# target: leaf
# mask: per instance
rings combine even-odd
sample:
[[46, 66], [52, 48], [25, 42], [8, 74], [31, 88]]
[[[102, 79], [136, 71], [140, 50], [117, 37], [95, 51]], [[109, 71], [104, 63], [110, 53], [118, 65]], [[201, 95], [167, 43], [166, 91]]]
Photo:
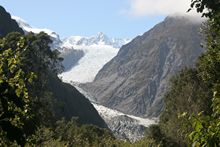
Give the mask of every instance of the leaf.
[[197, 132], [193, 131], [193, 132], [189, 134], [189, 139], [192, 140], [193, 140], [194, 136]]
[[200, 131], [203, 127], [201, 122], [198, 121], [196, 124], [195, 129], [196, 131]]

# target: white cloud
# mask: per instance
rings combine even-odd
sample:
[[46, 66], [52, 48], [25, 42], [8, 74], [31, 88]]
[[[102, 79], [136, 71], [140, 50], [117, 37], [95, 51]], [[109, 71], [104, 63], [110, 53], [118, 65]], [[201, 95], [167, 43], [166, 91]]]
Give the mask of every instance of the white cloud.
[[[190, 7], [191, 0], [130, 0], [130, 4], [129, 9], [125, 12], [127, 13], [134, 16], [144, 16], [161, 15], [167, 15], [178, 14], [182, 14], [187, 13], [187, 11]], [[193, 12], [190, 12], [190, 14], [194, 15], [197, 13]]]

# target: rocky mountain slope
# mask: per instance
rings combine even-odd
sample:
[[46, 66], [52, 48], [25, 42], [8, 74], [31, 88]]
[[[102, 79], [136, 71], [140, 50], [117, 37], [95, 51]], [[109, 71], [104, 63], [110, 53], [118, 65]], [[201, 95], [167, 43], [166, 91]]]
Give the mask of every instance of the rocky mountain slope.
[[80, 85], [81, 87], [92, 95], [97, 101], [99, 103], [105, 106], [118, 110], [127, 114], [132, 114], [138, 116], [154, 117], [159, 115], [163, 107], [163, 97], [168, 87], [168, 83], [171, 76], [186, 66], [190, 67], [193, 66], [196, 60], [203, 50], [200, 46], [201, 41], [201, 37], [199, 34], [199, 29], [201, 22], [196, 19], [183, 16], [170, 16], [150, 30], [142, 35], [137, 37], [127, 44], [122, 47], [116, 56], [101, 69], [95, 78], [94, 82]]
[[7, 12], [6, 11], [1, 5], [0, 7], [0, 37], [2, 37], [11, 32], [19, 32], [23, 34], [24, 32], [18, 25], [15, 20], [11, 19], [11, 15]]

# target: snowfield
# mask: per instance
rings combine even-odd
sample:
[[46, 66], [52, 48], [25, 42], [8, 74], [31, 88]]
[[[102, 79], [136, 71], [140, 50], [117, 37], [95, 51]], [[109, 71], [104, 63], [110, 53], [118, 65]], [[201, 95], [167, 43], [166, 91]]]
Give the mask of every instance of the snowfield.
[[66, 71], [59, 75], [62, 79], [64, 81], [69, 83], [72, 82], [77, 82], [81, 83], [92, 82], [100, 69], [109, 61], [114, 57], [116, 56], [121, 46], [129, 42], [131, 40], [125, 39], [116, 39], [107, 37], [105, 34], [100, 32], [97, 35], [89, 37], [81, 36], [72, 36], [63, 40], [62, 46], [60, 47], [64, 49], [79, 50], [84, 52], [84, 56], [77, 62], [76, 66], [75, 63], [71, 70]]
[[69, 83], [70, 81], [77, 82], [81, 83], [92, 82], [98, 72], [104, 65], [106, 63], [112, 59], [117, 53], [119, 49], [113, 48], [112, 46], [106, 45], [93, 45], [89, 46], [78, 46], [72, 47], [76, 50], [82, 50], [85, 54], [78, 62], [76, 66], [72, 67], [72, 69], [66, 72], [63, 72], [60, 76], [64, 81]]

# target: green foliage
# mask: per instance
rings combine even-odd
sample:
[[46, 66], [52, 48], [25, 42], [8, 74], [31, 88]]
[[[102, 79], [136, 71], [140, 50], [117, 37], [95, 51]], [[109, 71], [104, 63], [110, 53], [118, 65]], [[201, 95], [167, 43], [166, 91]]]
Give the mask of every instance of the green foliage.
[[160, 145], [154, 141], [156, 140], [146, 138], [135, 143], [131, 143], [126, 141], [117, 140], [108, 129], [101, 129], [95, 126], [91, 125], [82, 125], [75, 119], [71, 119], [70, 121], [66, 121], [63, 119], [64, 120], [57, 121], [54, 127], [53, 128], [43, 127], [39, 128], [35, 135], [33, 135], [31, 139], [30, 139], [32, 143], [38, 146], [47, 146], [51, 147], [55, 146], [64, 147], [70, 147], [74, 146], [81, 147], [143, 147], [150, 146], [155, 147]]
[[216, 147], [220, 146], [220, 97], [219, 93], [215, 92], [214, 91], [213, 101], [212, 105], [213, 111], [212, 115], [203, 115], [202, 112], [195, 116], [190, 117], [189, 119], [192, 124], [194, 130], [189, 134], [189, 138], [193, 143], [194, 146], [215, 147]]
[[[204, 81], [212, 85], [213, 86], [218, 83], [220, 82], [220, 73], [219, 75], [220, 67], [220, 1], [218, 0], [214, 0], [210, 1], [206, 0], [193, 0], [191, 7], [195, 7], [196, 8], [198, 12], [202, 13], [208, 18], [208, 22], [204, 25], [203, 29], [203, 33], [205, 38], [205, 44], [204, 46], [207, 50], [205, 54], [200, 57], [199, 61], [197, 66], [198, 66], [200, 76], [202, 77]], [[204, 9], [207, 8], [207, 10]]]
[[[59, 53], [57, 50], [53, 50], [53, 52], [50, 48], [50, 45], [52, 42], [49, 36], [42, 32], [38, 34], [35, 34], [37, 35], [31, 33], [25, 36], [26, 42], [24, 43], [28, 46], [24, 49], [26, 50], [24, 54], [23, 55], [24, 59], [23, 68], [28, 71], [34, 71], [38, 78], [33, 81], [34, 84], [29, 86], [29, 91], [31, 98], [31, 112], [35, 114], [35, 116], [33, 120], [32, 121], [33, 124], [37, 126], [42, 125], [51, 125], [53, 122], [55, 118], [54, 117], [54, 112], [53, 107], [54, 103], [53, 94], [48, 87], [49, 82], [48, 81], [48, 80], [51, 75], [55, 75], [59, 72], [61, 68], [60, 63], [61, 59], [58, 57]], [[26, 129], [29, 130], [29, 128]]]
[[32, 33], [30, 33], [26, 36], [26, 40], [28, 44], [27, 51], [26, 51], [24, 56], [26, 60], [25, 64], [28, 65], [36, 65], [34, 66], [29, 66], [28, 70], [31, 70], [36, 72], [40, 75], [37, 76], [40, 76], [47, 75], [47, 71], [52, 72], [56, 74], [60, 72], [60, 67], [58, 66], [60, 63], [60, 62], [62, 59], [58, 57], [59, 53], [58, 50], [51, 50], [50, 45], [52, 42], [50, 38], [46, 33], [42, 32], [36, 35]]
[[198, 13], [202, 13], [202, 15], [211, 19], [211, 21], [214, 17], [215, 19], [220, 17], [219, 13], [220, 11], [220, 1], [218, 0], [190, 0], [192, 1], [191, 5], [191, 9], [190, 7], [189, 12], [192, 8], [196, 8], [196, 9]]
[[[57, 83], [61, 86], [54, 86], [64, 89], [65, 92], [69, 93], [74, 90], [71, 86], [63, 88], [65, 85], [59, 81], [56, 75], [61, 69], [60, 63], [61, 59], [58, 57], [59, 52], [55, 50], [53, 52], [50, 48], [51, 41], [48, 35], [41, 33], [36, 35], [31, 33], [25, 36], [18, 33], [10, 33], [4, 38], [0, 39], [0, 92], [1, 96], [0, 111], [0, 146], [16, 146], [21, 145], [32, 146], [35, 144], [46, 146], [72, 146], [72, 144], [84, 145], [86, 146], [91, 145], [95, 146], [98, 144], [106, 144], [115, 140], [111, 133], [109, 131], [103, 130], [93, 126], [79, 126], [79, 124], [74, 121], [67, 122], [63, 120], [59, 121], [55, 125], [54, 110], [53, 105], [55, 104], [54, 97], [54, 93], [51, 92], [51, 84]], [[42, 128], [36, 132], [36, 137], [32, 137], [38, 127]], [[93, 116], [92, 112], [90, 117]]]
[[[41, 33], [36, 35], [31, 33], [25, 36], [18, 33], [12, 33], [0, 40], [0, 146], [35, 146], [55, 146], [60, 147], [65, 146], [106, 147], [134, 147], [157, 146], [185, 146], [189, 145], [215, 147], [220, 146], [220, 49], [220, 4], [219, 0], [192, 0], [191, 7], [195, 9], [200, 13], [209, 18], [208, 24], [204, 27], [206, 53], [201, 56], [195, 69], [185, 69], [172, 78], [170, 89], [165, 97], [165, 106], [163, 114], [161, 115], [159, 125], [154, 125], [149, 128], [146, 137], [138, 142], [132, 143], [118, 140], [113, 136], [109, 130], [103, 129], [90, 125], [82, 125], [74, 119], [67, 121], [63, 119], [55, 123], [53, 108], [54, 102], [53, 100], [54, 96], [48, 87], [49, 84], [48, 79], [62, 70], [60, 63], [61, 59], [58, 57], [59, 53], [57, 50], [52, 51], [49, 46], [52, 42], [47, 34]], [[214, 92], [213, 99], [210, 98]], [[208, 11], [203, 11], [206, 7]]]
[[[201, 76], [206, 83], [210, 84], [213, 91], [212, 107], [212, 115], [205, 115], [201, 112], [197, 115], [190, 117], [189, 119], [191, 122], [193, 127], [193, 131], [189, 134], [189, 138], [194, 146], [202, 146], [215, 147], [220, 146], [220, 89], [220, 73], [219, 75], [220, 67], [220, 1], [218, 0], [209, 1], [205, 0], [200, 0], [198, 1], [193, 1], [192, 7], [196, 7], [197, 11], [201, 13], [205, 16], [209, 18], [207, 26], [204, 31], [206, 42], [205, 46], [207, 50], [205, 54], [199, 59], [198, 68]], [[204, 12], [204, 8], [208, 8], [208, 12]]]
[[[163, 113], [160, 118], [160, 122], [159, 126], [166, 141], [170, 139], [178, 144], [178, 146], [185, 146], [189, 145], [196, 146], [202, 146], [215, 147], [220, 146], [220, 95], [219, 97], [220, 89], [220, 28], [220, 1], [218, 0], [208, 1], [210, 0], [192, 0], [191, 8], [196, 8], [197, 12], [202, 13], [205, 18], [206, 16], [209, 20], [203, 27], [203, 32], [205, 36], [205, 42], [204, 46], [206, 49], [206, 51], [199, 59], [195, 69], [184, 70], [179, 74], [172, 79], [170, 91], [167, 94], [165, 98], [165, 108]], [[163, 136], [156, 139], [164, 140]], [[211, 93], [215, 92], [213, 98]], [[157, 136], [161, 136], [157, 134], [153, 133]]]
[[148, 128], [147, 137], [154, 139], [155, 141], [159, 143], [159, 142], [163, 141], [163, 137], [164, 137], [162, 133], [161, 132], [160, 127], [157, 125], [152, 125]]
[[[4, 39], [0, 41], [0, 46], [1, 50], [0, 55], [0, 130], [1, 138], [6, 138], [8, 143], [16, 141], [17, 143], [21, 145], [25, 143], [25, 134], [23, 131], [25, 121], [29, 120], [31, 116], [30, 111], [30, 97], [27, 89], [27, 85], [31, 83], [35, 76], [32, 71], [26, 72], [20, 68], [22, 65], [22, 53], [21, 49], [24, 47], [23, 44], [24, 40], [21, 36], [17, 41], [17, 42], [14, 46], [14, 51], [10, 48], [3, 50], [2, 49], [5, 45]], [[0, 139], [1, 146], [5, 144], [5, 139]]]
[[167, 141], [168, 142], [178, 143], [180, 147], [181, 146], [186, 146], [189, 142], [186, 136], [192, 129], [187, 118], [183, 117], [189, 114], [196, 114], [203, 110], [205, 114], [210, 114], [211, 99], [212, 93], [211, 95], [211, 90], [201, 79], [198, 75], [198, 72], [194, 69], [185, 69], [171, 79], [171, 86], [165, 97], [165, 107], [163, 112], [160, 118], [160, 123], [159, 123], [162, 133]]
[[115, 139], [112, 135], [108, 130], [98, 128], [98, 127], [87, 125], [80, 125], [76, 120], [72, 119], [69, 121], [61, 120], [57, 122], [54, 128], [41, 128], [39, 129], [34, 137], [35, 139], [35, 143], [39, 146], [44, 146], [50, 142], [57, 143], [62, 143], [64, 147], [65, 146], [104, 146], [115, 140]]
[[198, 64], [197, 64], [200, 76], [202, 77], [204, 81], [210, 84], [212, 85], [210, 86], [214, 86], [215, 83], [220, 81], [219, 80], [220, 74], [219, 75], [220, 68], [219, 63], [220, 65], [220, 29], [210, 25], [213, 23], [209, 22], [203, 26], [203, 31], [205, 38], [206, 44], [203, 46], [207, 49], [205, 54], [202, 55], [199, 59]]
[[4, 38], [0, 39], [0, 101], [0, 129], [2, 137], [0, 138], [6, 138], [8, 141], [4, 139], [0, 141], [4, 143], [4, 140], [9, 143], [14, 141], [19, 144], [24, 145], [26, 141], [26, 137], [34, 132], [38, 125], [49, 125], [53, 121], [52, 100], [52, 96], [50, 92], [47, 87], [47, 80], [50, 73], [58, 72], [57, 66], [60, 60], [58, 57], [58, 51], [51, 51], [49, 46], [51, 42], [49, 36], [44, 33], [36, 34], [38, 35], [30, 34], [25, 36], [19, 33], [10, 33]]

